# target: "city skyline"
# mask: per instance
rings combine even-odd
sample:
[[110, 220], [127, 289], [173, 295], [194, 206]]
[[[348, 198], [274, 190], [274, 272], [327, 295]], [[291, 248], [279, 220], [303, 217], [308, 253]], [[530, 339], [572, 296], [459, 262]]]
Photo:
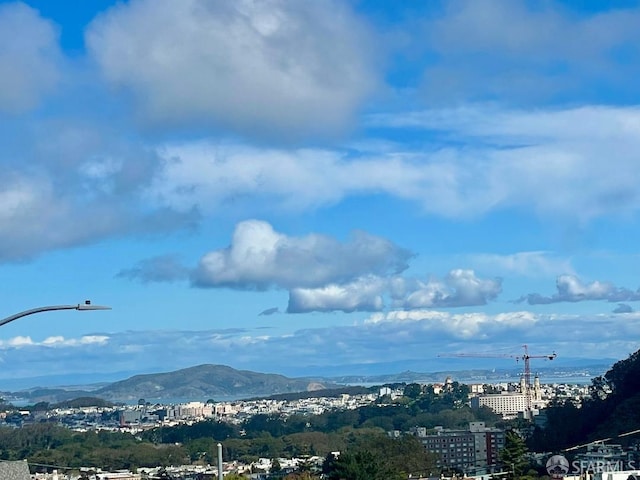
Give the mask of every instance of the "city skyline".
[[[0, 246], [1, 318], [36, 306], [92, 302], [113, 308], [103, 312], [50, 312], [31, 316], [0, 327], [0, 380], [55, 375], [160, 372], [208, 363], [295, 376], [323, 371], [399, 368], [421, 365], [430, 372], [441, 352], [521, 353], [525, 343], [533, 354], [557, 353], [562, 362], [624, 359], [640, 347], [639, 210], [640, 94], [640, 1], [607, 2], [466, 0], [422, 2], [355, 0], [317, 2], [168, 0], [92, 1], [71, 8], [56, 1], [0, 1], [0, 166]], [[496, 360], [495, 368], [509, 367], [507, 360]]]

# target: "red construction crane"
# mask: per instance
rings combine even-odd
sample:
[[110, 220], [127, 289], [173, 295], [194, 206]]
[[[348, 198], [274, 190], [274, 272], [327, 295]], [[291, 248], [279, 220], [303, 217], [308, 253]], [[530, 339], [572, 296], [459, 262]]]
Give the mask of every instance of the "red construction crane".
[[442, 357], [458, 357], [481, 358], [514, 358], [516, 361], [523, 360], [524, 366], [525, 392], [525, 397], [528, 411], [531, 411], [531, 375], [530, 360], [539, 358], [548, 360], [552, 360], [556, 358], [556, 353], [545, 355], [530, 355], [528, 351], [528, 345], [523, 345], [524, 352], [522, 355], [514, 354], [482, 353], [462, 353], [440, 354], [437, 356]]

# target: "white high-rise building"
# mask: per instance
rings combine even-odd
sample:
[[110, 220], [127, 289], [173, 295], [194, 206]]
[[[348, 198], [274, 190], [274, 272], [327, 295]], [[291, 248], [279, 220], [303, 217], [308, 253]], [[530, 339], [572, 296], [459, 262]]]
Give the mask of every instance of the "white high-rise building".
[[471, 398], [471, 407], [477, 409], [484, 406], [491, 408], [495, 412], [501, 415], [505, 418], [516, 418], [519, 414], [527, 411], [527, 399], [525, 394], [521, 393], [512, 393], [504, 392], [500, 394], [487, 394], [481, 395]]

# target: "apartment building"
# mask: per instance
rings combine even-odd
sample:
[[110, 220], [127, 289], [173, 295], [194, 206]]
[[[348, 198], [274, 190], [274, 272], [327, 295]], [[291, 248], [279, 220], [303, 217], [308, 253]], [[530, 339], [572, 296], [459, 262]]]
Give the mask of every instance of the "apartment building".
[[478, 409], [484, 406], [491, 408], [495, 412], [501, 415], [505, 418], [515, 418], [521, 413], [527, 411], [527, 399], [525, 394], [517, 393], [504, 392], [499, 394], [484, 394], [470, 398], [471, 408]]
[[454, 430], [437, 427], [435, 433], [421, 435], [426, 431], [418, 427], [414, 432], [421, 440], [426, 450], [439, 455], [439, 466], [467, 473], [474, 473], [481, 470], [489, 471], [498, 465], [499, 452], [504, 446], [505, 436], [503, 431], [499, 429], [486, 427], [484, 422], [471, 422], [467, 430]]

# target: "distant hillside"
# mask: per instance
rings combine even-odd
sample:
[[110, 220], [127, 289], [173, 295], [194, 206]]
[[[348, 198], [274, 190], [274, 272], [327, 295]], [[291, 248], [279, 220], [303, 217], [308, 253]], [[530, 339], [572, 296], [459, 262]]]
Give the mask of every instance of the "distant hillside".
[[[454, 380], [465, 383], [493, 383], [518, 380], [522, 374], [522, 366], [512, 368], [492, 369], [464, 369], [460, 368], [427, 373], [423, 372], [407, 371], [392, 374], [370, 375], [355, 375], [331, 377], [334, 382], [345, 384], [358, 384], [381, 385], [387, 383], [433, 383], [442, 382], [449, 376]], [[601, 376], [612, 364], [590, 364], [577, 367], [557, 366], [542, 368], [536, 368], [533, 373], [540, 376], [541, 382], [561, 382], [565, 380], [569, 383], [576, 383], [577, 379], [581, 383], [588, 383], [592, 377]]]
[[[84, 385], [66, 383], [71, 386], [48, 387], [44, 386], [23, 389], [18, 392], [0, 392], [0, 396], [11, 402], [15, 401], [32, 403], [43, 402], [55, 403], [80, 397], [97, 397], [116, 402], [131, 402], [143, 398], [147, 400], [195, 400], [264, 397], [281, 394], [316, 391], [347, 385], [380, 385], [390, 383], [431, 383], [442, 382], [448, 375], [458, 382], [471, 383], [488, 383], [517, 380], [521, 374], [521, 368], [484, 370], [480, 369], [464, 370], [449, 370], [432, 373], [423, 373], [406, 370], [400, 373], [381, 375], [356, 375], [337, 377], [316, 377], [292, 378], [279, 375], [236, 370], [228, 366], [214, 365], [201, 365], [167, 373], [141, 374], [111, 383], [88, 383]], [[581, 383], [587, 383], [591, 378], [603, 374], [609, 365], [599, 365], [565, 366], [557, 365], [552, 368], [535, 369], [543, 382], [550, 380], [574, 382], [582, 377]], [[65, 378], [65, 382], [72, 382], [71, 378]], [[84, 380], [95, 380], [92, 376]], [[44, 377], [35, 380], [42, 381]]]
[[267, 396], [276, 394], [316, 390], [333, 387], [334, 383], [320, 382], [303, 378], [290, 378], [276, 374], [266, 374], [234, 369], [228, 366], [206, 364], [166, 373], [139, 375], [113, 383], [91, 393], [95, 396], [114, 401], [128, 401], [141, 399], [200, 399], [232, 397]]

